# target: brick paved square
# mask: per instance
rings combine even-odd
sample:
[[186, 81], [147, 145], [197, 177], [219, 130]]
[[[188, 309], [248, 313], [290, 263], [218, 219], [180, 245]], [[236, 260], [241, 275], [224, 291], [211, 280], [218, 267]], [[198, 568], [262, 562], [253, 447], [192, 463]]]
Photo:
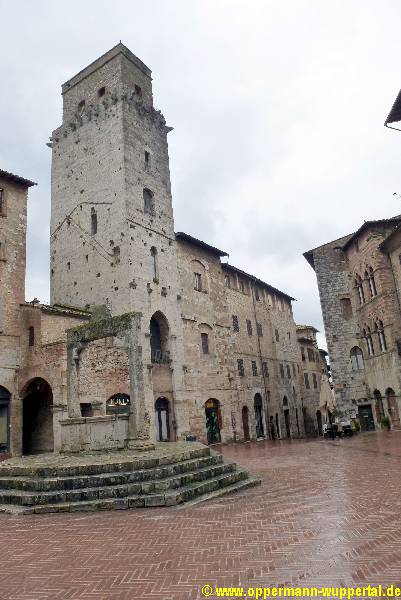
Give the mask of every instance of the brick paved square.
[[263, 478], [261, 487], [190, 507], [50, 515], [20, 516], [0, 515], [0, 537], [1, 553], [0, 600], [194, 600], [201, 597], [200, 587], [207, 582], [212, 585], [330, 585], [401, 584], [401, 432], [367, 434], [336, 441], [307, 441], [257, 442], [222, 447], [223, 454]]

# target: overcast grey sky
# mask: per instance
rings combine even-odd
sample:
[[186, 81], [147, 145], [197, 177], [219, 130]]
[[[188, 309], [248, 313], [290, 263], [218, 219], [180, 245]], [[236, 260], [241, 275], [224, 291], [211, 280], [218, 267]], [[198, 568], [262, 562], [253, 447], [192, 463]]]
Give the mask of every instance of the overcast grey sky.
[[53, 129], [61, 124], [61, 84], [121, 40], [153, 70], [155, 103], [175, 130], [169, 134], [170, 159], [176, 230], [182, 230], [229, 252], [231, 263], [256, 275], [297, 298], [294, 311], [297, 321], [311, 323], [323, 331], [315, 274], [301, 255], [304, 251], [356, 229], [365, 220], [401, 213], [401, 200], [391, 194], [401, 190], [401, 134], [384, 128], [382, 124], [401, 85], [401, 5], [399, 0], [275, 0], [123, 0], [47, 1], [0, 0], [1, 38], [0, 75], [0, 167], [39, 182], [29, 195], [27, 299], [48, 300], [48, 251], [50, 195], [50, 150], [45, 144]]

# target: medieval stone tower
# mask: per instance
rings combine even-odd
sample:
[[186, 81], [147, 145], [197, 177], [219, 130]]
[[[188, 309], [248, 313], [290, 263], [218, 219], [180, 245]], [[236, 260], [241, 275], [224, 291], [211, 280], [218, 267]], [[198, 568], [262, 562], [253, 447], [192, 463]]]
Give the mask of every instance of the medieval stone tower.
[[[163, 116], [153, 105], [151, 71], [121, 43], [63, 84], [63, 123], [52, 135], [51, 288], [51, 303], [78, 306], [107, 305], [113, 316], [133, 311], [142, 313], [143, 350], [144, 364], [151, 364], [151, 322], [157, 320], [159, 341], [154, 341], [152, 351], [162, 344], [161, 352], [182, 364], [181, 319], [177, 303], [179, 288], [170, 179], [167, 134], [170, 130]], [[168, 374], [161, 374], [161, 384], [152, 370], [146, 384], [150, 415], [155, 395], [181, 387], [178, 368]]]

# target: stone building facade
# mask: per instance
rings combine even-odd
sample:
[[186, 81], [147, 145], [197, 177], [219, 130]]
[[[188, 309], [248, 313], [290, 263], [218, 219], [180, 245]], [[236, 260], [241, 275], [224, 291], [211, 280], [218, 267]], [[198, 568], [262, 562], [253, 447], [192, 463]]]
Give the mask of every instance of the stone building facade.
[[[7, 392], [12, 435], [7, 447], [12, 453], [131, 447], [150, 447], [153, 441], [181, 440], [191, 437], [210, 443], [271, 437], [300, 437], [318, 432], [319, 388], [306, 388], [299, 336], [293, 316], [291, 296], [225, 262], [227, 253], [174, 229], [167, 137], [170, 130], [162, 114], [153, 107], [151, 71], [121, 43], [63, 85], [63, 123], [49, 138], [52, 154], [51, 267], [51, 306], [25, 302], [22, 287], [12, 299], [17, 308], [12, 321], [17, 328], [13, 383], [0, 372], [0, 384]], [[18, 244], [25, 249], [25, 220], [23, 216]], [[16, 267], [24, 277], [25, 263], [22, 254]], [[21, 203], [26, 201], [26, 187], [21, 189]]]
[[363, 430], [379, 428], [384, 415], [389, 417], [392, 428], [400, 428], [401, 373], [400, 368], [401, 345], [400, 276], [400, 265], [401, 241], [398, 234], [401, 218], [397, 217], [376, 221], [367, 221], [354, 233], [305, 253], [306, 258], [316, 272], [330, 359], [332, 373], [338, 408], [353, 418], [358, 419]]

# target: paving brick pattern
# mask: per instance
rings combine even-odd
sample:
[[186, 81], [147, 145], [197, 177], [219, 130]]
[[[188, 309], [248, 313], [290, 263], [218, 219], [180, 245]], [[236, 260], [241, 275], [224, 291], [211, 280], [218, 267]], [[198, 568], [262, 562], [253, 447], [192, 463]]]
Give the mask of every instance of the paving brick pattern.
[[191, 507], [72, 514], [20, 516], [0, 515], [0, 545], [1, 551], [0, 600], [195, 600], [200, 597], [200, 586], [205, 583], [224, 585], [334, 585], [401, 584], [401, 432], [362, 435], [339, 441], [318, 441], [260, 442], [224, 447], [222, 453], [264, 479], [261, 487]]

